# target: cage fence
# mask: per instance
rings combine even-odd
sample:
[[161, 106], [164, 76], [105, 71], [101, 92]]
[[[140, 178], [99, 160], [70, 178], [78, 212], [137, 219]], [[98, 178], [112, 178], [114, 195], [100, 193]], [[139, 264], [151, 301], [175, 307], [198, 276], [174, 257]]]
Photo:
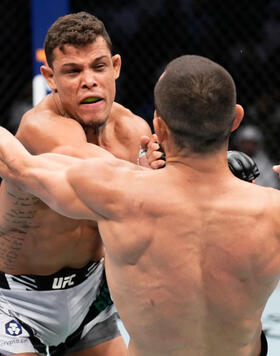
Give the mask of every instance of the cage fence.
[[[234, 0], [155, 0], [151, 1], [141, 0], [71, 0], [70, 5], [71, 12], [87, 11], [99, 17], [104, 23], [112, 39], [114, 53], [119, 53], [122, 58], [122, 71], [117, 83], [117, 100], [151, 123], [153, 115], [153, 85], [170, 59], [185, 54], [202, 55], [214, 60], [227, 68], [236, 82], [238, 101], [245, 108], [245, 119], [242, 125], [251, 124], [259, 128], [263, 136], [265, 149], [274, 162], [280, 162], [280, 149], [278, 145], [278, 133], [280, 125], [280, 75], [279, 71], [280, 53], [280, 2], [273, 0], [264, 1]], [[22, 113], [31, 106], [31, 90], [32, 76], [30, 2], [26, 0], [15, 0], [12, 7], [10, 0], [2, 0], [0, 4], [1, 16], [0, 26], [1, 64], [0, 100], [1, 124], [14, 131]], [[234, 147], [234, 135], [230, 145]]]

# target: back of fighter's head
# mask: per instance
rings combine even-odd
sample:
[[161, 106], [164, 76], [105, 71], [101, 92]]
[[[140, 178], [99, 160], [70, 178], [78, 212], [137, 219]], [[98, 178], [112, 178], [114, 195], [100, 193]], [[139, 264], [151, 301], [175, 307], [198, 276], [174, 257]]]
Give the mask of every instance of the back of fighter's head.
[[228, 140], [236, 113], [236, 90], [234, 82], [231, 76], [223, 67], [209, 59], [200, 56], [192, 55], [184, 55], [173, 60], [168, 64], [163, 74], [158, 81], [154, 90], [154, 97], [157, 116], [161, 117], [167, 125], [178, 148], [185, 149], [202, 154], [212, 152], [218, 149]]

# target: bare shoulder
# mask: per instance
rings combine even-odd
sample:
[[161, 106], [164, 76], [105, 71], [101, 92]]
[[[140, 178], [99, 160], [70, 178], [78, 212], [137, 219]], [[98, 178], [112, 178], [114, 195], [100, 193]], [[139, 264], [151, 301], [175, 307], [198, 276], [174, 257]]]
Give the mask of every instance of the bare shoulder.
[[246, 220], [242, 215], [242, 219], [246, 224], [246, 237], [247, 241], [251, 241], [254, 254], [254, 272], [257, 277], [258, 275], [258, 285], [262, 286], [263, 281], [268, 286], [268, 281], [275, 283], [275, 277], [279, 278], [280, 268], [280, 261], [279, 257], [280, 249], [280, 221], [279, 217], [280, 211], [280, 191], [276, 189], [249, 184], [248, 189], [248, 194], [243, 194], [242, 200], [243, 204], [241, 208], [241, 212], [245, 211]]
[[38, 154], [52, 151], [55, 147], [63, 145], [72, 144], [81, 140], [86, 141], [85, 133], [79, 123], [70, 118], [61, 116], [56, 113], [48, 102], [48, 98], [45, 98], [42, 102], [32, 109], [25, 113], [21, 120], [16, 136], [32, 154]]
[[261, 206], [266, 210], [271, 210], [271, 213], [276, 210], [280, 211], [280, 190], [268, 187], [264, 187], [259, 185], [253, 184], [249, 184], [247, 188], [247, 183], [242, 181], [242, 184], [246, 185], [247, 190], [249, 187], [250, 189], [249, 193], [251, 193], [255, 195], [257, 201], [262, 202]]
[[145, 119], [135, 114], [130, 110], [122, 105], [118, 103], [114, 102], [112, 108], [110, 117], [116, 123], [117, 129], [121, 130], [125, 128], [124, 132], [125, 131], [130, 138], [133, 133], [132, 137], [146, 135], [151, 135], [151, 130], [149, 125]]
[[[239, 198], [242, 203], [244, 207], [246, 215], [254, 216], [258, 225], [263, 227], [266, 231], [270, 231], [269, 235], [272, 236], [272, 235], [280, 237], [280, 221], [279, 217], [280, 211], [280, 191], [276, 189], [267, 187], [263, 187], [255, 184], [249, 184], [241, 180], [238, 184], [237, 188], [240, 188], [238, 194], [236, 189], [234, 194]], [[246, 203], [244, 206], [244, 201]]]
[[140, 185], [136, 183], [141, 177], [141, 175], [151, 171], [150, 170], [136, 165], [130, 162], [110, 156], [105, 158], [90, 158], [79, 162], [74, 166], [70, 167], [67, 172], [67, 178], [69, 182], [83, 202], [87, 204], [92, 210], [108, 218], [119, 218], [123, 216], [127, 216], [131, 210], [131, 202], [142, 198], [135, 193], [134, 185]]
[[265, 204], [267, 211], [268, 209], [268, 213], [272, 218], [276, 228], [276, 231], [278, 231], [277, 235], [278, 235], [280, 239], [280, 218], [279, 220], [280, 212], [280, 192], [278, 189], [270, 188], [262, 188], [266, 190], [265, 191], [266, 195], [265, 194], [266, 200], [265, 198], [266, 206]]
[[236, 191], [239, 190], [240, 192], [239, 194], [244, 197], [253, 208], [254, 204], [257, 208], [262, 209], [266, 212], [270, 210], [280, 209], [280, 191], [276, 189], [262, 186], [255, 184], [251, 184], [242, 180], [233, 179], [238, 182], [235, 184]]

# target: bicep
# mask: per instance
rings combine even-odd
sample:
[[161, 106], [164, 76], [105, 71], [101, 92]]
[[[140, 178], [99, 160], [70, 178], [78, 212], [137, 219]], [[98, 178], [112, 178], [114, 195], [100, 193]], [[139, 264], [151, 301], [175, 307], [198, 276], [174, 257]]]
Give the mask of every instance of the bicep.
[[20, 178], [21, 182], [21, 187], [26, 191], [36, 196], [56, 212], [69, 218], [80, 219], [97, 220], [101, 217], [90, 209], [78, 195], [75, 189], [69, 180], [67, 173], [70, 167], [76, 167], [81, 174], [81, 179], [83, 182], [83, 171], [80, 171], [80, 159], [72, 157], [55, 154], [44, 154], [32, 157], [32, 163], [25, 171], [24, 175]]
[[67, 170], [67, 179], [74, 190], [77, 196], [95, 215], [110, 219], [114, 219], [118, 217], [121, 209], [123, 208], [125, 199], [127, 183], [127, 177], [131, 175], [133, 165], [129, 162], [128, 162], [114, 158], [110, 159], [90, 159], [82, 161], [78, 166], [73, 166]]
[[75, 219], [80, 219], [95, 220], [97, 221], [100, 217], [86, 205], [82, 199], [78, 195], [76, 191], [67, 178], [66, 172], [63, 172], [63, 174], [59, 173], [56, 177], [56, 183], [52, 184], [46, 185], [47, 189], [44, 193], [41, 198], [50, 208], [54, 210], [58, 213], [67, 217]]
[[65, 155], [84, 159], [91, 158], [98, 158], [96, 157], [105, 158], [109, 158], [113, 156], [111, 153], [100, 147], [94, 144], [93, 144], [86, 142], [82, 142], [78, 145], [80, 146], [72, 145], [63, 145], [59, 146], [52, 150], [53, 153], [57, 153]]

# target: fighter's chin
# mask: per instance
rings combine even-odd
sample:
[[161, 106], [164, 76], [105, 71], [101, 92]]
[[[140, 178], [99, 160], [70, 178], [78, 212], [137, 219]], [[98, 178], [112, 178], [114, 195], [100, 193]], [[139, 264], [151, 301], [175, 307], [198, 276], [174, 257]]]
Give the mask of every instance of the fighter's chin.
[[84, 119], [78, 120], [82, 127], [85, 128], [91, 128], [98, 129], [102, 127], [106, 124], [107, 118], [97, 118], [93, 119]]

